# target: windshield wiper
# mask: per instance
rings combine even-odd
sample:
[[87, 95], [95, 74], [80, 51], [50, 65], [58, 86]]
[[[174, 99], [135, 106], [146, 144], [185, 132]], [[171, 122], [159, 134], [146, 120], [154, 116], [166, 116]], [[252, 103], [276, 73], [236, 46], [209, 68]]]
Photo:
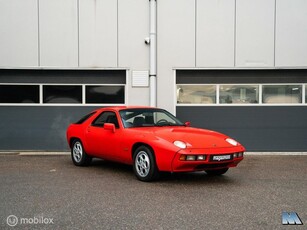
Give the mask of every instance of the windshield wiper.
[[158, 127], [169, 126], [185, 126], [180, 124], [176, 124], [169, 122], [167, 123], [165, 122], [160, 124], [156, 124], [154, 125]]

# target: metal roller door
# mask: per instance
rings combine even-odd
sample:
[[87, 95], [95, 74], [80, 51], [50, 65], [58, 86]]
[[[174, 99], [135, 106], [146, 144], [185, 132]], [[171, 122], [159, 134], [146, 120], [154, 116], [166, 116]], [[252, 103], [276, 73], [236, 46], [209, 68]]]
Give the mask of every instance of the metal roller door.
[[112, 105], [121, 105], [125, 104], [125, 100], [126, 70], [0, 70], [0, 142], [0, 150], [29, 150], [58, 151], [69, 150], [65, 139], [67, 125], [77, 120], [82, 116], [97, 108]]
[[[307, 70], [193, 70], [177, 70], [176, 74], [177, 94], [177, 98], [176, 115], [183, 121], [191, 121], [193, 126], [197, 126], [222, 132], [231, 136], [239, 141], [246, 146], [247, 151], [282, 151], [307, 152], [307, 106], [306, 102], [307, 74]], [[246, 92], [247, 86], [251, 86], [258, 90], [257, 99], [248, 101], [254, 94], [248, 97]], [[229, 88], [229, 93], [233, 87], [242, 90], [232, 91], [232, 101], [228, 103], [224, 96], [224, 88]], [[208, 85], [216, 88], [216, 93], [205, 92]], [[240, 100], [240, 97], [244, 97], [240, 104], [233, 99], [237, 96]], [[181, 94], [188, 99], [179, 99]], [[204, 98], [211, 98], [201, 100], [199, 94]], [[184, 94], [185, 88], [188, 93]], [[287, 93], [290, 87], [291, 92]]]

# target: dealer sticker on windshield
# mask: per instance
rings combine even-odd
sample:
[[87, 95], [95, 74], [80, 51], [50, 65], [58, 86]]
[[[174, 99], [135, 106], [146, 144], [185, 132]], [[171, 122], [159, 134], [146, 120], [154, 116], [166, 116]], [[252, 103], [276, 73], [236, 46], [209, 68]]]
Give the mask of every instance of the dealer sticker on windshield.
[[217, 156], [213, 156], [212, 160], [215, 161], [219, 161], [230, 160], [231, 159], [231, 155], [215, 155]]

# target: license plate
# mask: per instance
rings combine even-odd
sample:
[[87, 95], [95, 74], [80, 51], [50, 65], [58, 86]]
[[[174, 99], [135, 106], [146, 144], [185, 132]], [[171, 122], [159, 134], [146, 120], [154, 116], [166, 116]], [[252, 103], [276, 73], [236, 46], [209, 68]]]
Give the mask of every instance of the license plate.
[[230, 160], [231, 159], [231, 155], [215, 155], [217, 156], [213, 156], [212, 159], [214, 161], [219, 161]]

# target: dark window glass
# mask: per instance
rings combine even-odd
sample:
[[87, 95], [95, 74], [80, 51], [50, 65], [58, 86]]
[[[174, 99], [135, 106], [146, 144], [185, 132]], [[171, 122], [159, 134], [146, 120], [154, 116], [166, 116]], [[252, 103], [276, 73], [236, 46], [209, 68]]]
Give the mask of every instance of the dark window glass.
[[124, 104], [125, 102], [125, 90], [124, 86], [86, 86], [86, 103], [93, 104]]
[[145, 109], [139, 108], [141, 109], [128, 109], [122, 110], [121, 109], [120, 114], [123, 124], [125, 128], [136, 127], [162, 126], [182, 126], [185, 125], [174, 116], [170, 113], [165, 110], [161, 109], [154, 109], [156, 108], [150, 109], [152, 108]]
[[78, 104], [82, 103], [82, 86], [66, 85], [44, 85], [43, 88], [43, 103], [65, 103]]
[[39, 86], [37, 85], [0, 85], [0, 103], [39, 103]]
[[103, 127], [104, 123], [113, 123], [117, 129], [118, 127], [119, 129], [119, 126], [117, 118], [115, 113], [113, 112], [106, 111], [108, 112], [104, 112], [97, 117], [93, 122], [92, 125], [95, 126]]
[[91, 117], [91, 116], [95, 114], [97, 112], [93, 112], [89, 114], [88, 114], [83, 117], [78, 121], [74, 124], [81, 124]]

